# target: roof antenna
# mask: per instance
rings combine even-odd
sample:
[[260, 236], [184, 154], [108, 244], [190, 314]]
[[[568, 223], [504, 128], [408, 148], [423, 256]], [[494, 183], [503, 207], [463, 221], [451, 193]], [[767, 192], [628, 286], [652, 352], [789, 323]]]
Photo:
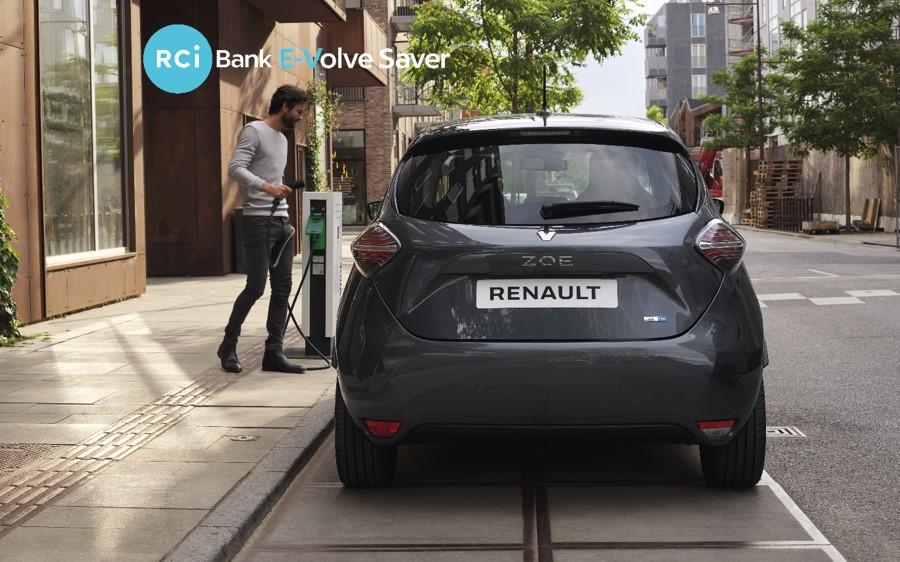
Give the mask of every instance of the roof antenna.
[[542, 91], [543, 95], [543, 106], [541, 111], [537, 115], [541, 116], [544, 121], [544, 126], [548, 125], [547, 124], [547, 119], [550, 114], [547, 103], [547, 67], [545, 64], [543, 67]]

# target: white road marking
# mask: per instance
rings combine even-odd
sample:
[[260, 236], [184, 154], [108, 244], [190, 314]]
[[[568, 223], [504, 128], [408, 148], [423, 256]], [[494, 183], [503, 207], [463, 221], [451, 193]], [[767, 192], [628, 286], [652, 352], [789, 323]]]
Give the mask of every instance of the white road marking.
[[806, 270], [823, 276], [830, 277], [839, 277], [839, 275], [819, 270], [813, 269], [808, 269]]
[[847, 290], [846, 293], [854, 297], [877, 297], [896, 296], [900, 296], [897, 292], [890, 290]]
[[766, 302], [760, 301], [758, 302], [760, 309], [768, 308], [768, 305], [764, 303]]
[[773, 493], [781, 502], [792, 516], [796, 519], [813, 540], [806, 544], [820, 546], [831, 560], [837, 562], [846, 562], [846, 560], [839, 552], [803, 512], [779, 484], [774, 480], [768, 472], [764, 471], [759, 484], [768, 486]]
[[760, 301], [771, 301], [794, 300], [805, 300], [808, 298], [799, 293], [775, 293], [773, 294], [758, 294], [757, 297]]
[[814, 304], [823, 306], [853, 304], [864, 304], [863, 301], [855, 297], [825, 297], [823, 298], [809, 298]]

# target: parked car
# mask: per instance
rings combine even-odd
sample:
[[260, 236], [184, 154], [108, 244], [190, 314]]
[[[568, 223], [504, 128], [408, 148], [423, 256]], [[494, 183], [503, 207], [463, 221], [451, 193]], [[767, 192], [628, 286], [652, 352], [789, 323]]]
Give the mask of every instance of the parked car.
[[[765, 401], [762, 372], [768, 361], [760, 308], [743, 261], [744, 239], [720, 218], [683, 143], [664, 126], [642, 119], [565, 115], [515, 115], [456, 122], [427, 129], [408, 147], [372, 225], [351, 244], [355, 266], [342, 297], [334, 352], [339, 384], [335, 408], [336, 461], [342, 483], [350, 487], [379, 487], [391, 483], [399, 444], [445, 440], [449, 437], [565, 434], [591, 437], [698, 444], [705, 480], [715, 486], [750, 487], [760, 480], [765, 456]], [[553, 182], [572, 186], [575, 197], [542, 194], [537, 187]]]

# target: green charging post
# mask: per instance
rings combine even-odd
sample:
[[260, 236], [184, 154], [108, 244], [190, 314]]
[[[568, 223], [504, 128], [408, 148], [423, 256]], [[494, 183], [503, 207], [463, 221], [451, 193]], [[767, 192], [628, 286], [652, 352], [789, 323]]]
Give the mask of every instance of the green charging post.
[[319, 210], [315, 209], [311, 209], [306, 226], [306, 235], [310, 238], [313, 243], [312, 250], [326, 250], [326, 245], [325, 231], [326, 223], [325, 214]]

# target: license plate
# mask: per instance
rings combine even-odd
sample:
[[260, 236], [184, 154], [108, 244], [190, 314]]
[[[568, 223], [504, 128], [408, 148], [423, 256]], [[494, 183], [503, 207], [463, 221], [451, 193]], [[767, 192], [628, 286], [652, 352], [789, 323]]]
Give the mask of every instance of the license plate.
[[478, 309], [545, 308], [618, 308], [617, 282], [615, 279], [568, 279], [564, 280], [542, 279], [513, 279], [511, 280], [478, 280], [476, 288], [476, 305]]

